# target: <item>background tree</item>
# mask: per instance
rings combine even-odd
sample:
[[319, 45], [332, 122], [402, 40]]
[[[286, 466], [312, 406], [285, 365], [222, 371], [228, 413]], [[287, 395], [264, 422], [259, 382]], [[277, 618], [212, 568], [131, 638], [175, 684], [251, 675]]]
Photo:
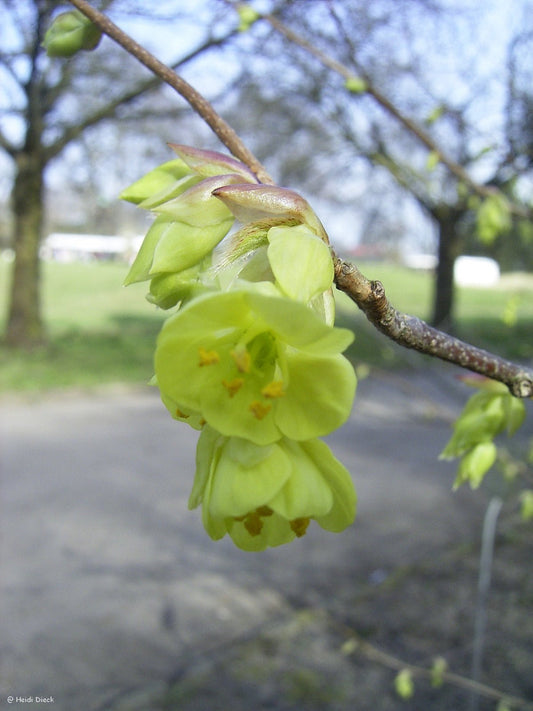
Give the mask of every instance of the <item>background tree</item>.
[[[311, 46], [311, 53], [282, 38], [277, 30], [259, 26], [255, 33], [264, 50], [263, 55], [247, 62], [242, 86], [265, 125], [278, 125], [285, 141], [276, 138], [261, 146], [264, 135], [252, 121], [261, 155], [272, 152], [278, 156], [277, 174], [291, 184], [297, 179], [309, 192], [328, 192], [327, 182], [338, 184], [338, 176], [342, 171], [344, 186], [337, 194], [337, 202], [356, 202], [355, 212], [376, 199], [383, 206], [381, 181], [385, 172], [399, 187], [404, 199], [417, 204], [428, 232], [433, 223], [437, 237], [438, 267], [436, 273], [432, 315], [433, 323], [450, 329], [453, 321], [453, 270], [455, 258], [463, 251], [466, 237], [477, 229], [477, 212], [496, 190], [513, 184], [515, 189], [507, 195], [514, 201], [520, 203], [519, 185], [530, 172], [523, 126], [527, 125], [526, 42], [524, 32], [526, 5], [518, 1], [504, 10], [495, 5], [487, 8], [487, 25], [480, 24], [476, 5], [435, 2], [365, 2], [305, 2], [288, 0], [279, 4], [276, 16]], [[361, 92], [349, 97], [342, 74], [343, 69], [362, 79]], [[341, 75], [330, 70], [313, 55], [313, 48], [328, 55], [330, 66], [340, 63]], [[249, 117], [240, 112], [233, 119], [246, 134]], [[502, 226], [507, 227], [507, 201], [500, 204]], [[501, 43], [495, 48], [490, 22], [497, 28]], [[516, 211], [529, 221], [529, 212], [518, 205]]]
[[[156, 114], [170, 115], [165, 91], [154, 98], [154, 91], [162, 85], [159, 79], [148, 75], [104, 38], [102, 50], [96, 53], [81, 53], [67, 61], [47, 59], [41, 44], [52, 17], [63, 3], [52, 0], [1, 0], [3, 49], [0, 55], [0, 70], [4, 87], [4, 108], [0, 124], [0, 147], [11, 161], [13, 181], [11, 195], [12, 219], [12, 243], [15, 253], [11, 283], [6, 342], [12, 345], [27, 346], [44, 341], [45, 333], [40, 304], [39, 244], [43, 233], [46, 171], [67, 147], [79, 142], [85, 132], [113, 119], [121, 119], [121, 107], [128, 106], [128, 122]], [[228, 35], [213, 35], [209, 29], [199, 40], [198, 45], [186, 55], [178, 49], [167, 61], [173, 66], [183, 65], [206, 50], [223, 44]], [[117, 11], [132, 22], [144, 17], [141, 3], [122, 0], [101, 0], [100, 9]], [[160, 3], [157, 8], [150, 8], [150, 22], [162, 24], [170, 19], [184, 22], [178, 3]], [[129, 156], [127, 161], [138, 163], [135, 157]], [[177, 115], [174, 103], [171, 110]]]

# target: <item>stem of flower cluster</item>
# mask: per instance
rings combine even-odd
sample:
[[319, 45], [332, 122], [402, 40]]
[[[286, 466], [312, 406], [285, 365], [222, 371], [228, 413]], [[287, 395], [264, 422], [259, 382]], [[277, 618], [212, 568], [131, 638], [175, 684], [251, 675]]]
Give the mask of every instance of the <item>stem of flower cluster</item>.
[[145, 66], [154, 74], [180, 94], [208, 125], [235, 157], [247, 165], [256, 175], [259, 181], [266, 184], [273, 184], [273, 181], [262, 164], [257, 159], [227, 122], [218, 114], [210, 103], [193, 87], [175, 72], [160, 61], [121, 29], [105, 15], [97, 10], [84, 0], [69, 0], [73, 5], [96, 25], [101, 31], [112, 39]]

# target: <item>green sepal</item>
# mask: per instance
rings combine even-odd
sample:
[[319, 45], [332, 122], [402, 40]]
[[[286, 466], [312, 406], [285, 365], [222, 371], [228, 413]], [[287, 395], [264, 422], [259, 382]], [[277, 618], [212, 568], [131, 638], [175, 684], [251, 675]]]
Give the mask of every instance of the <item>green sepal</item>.
[[187, 174], [180, 179], [167, 186], [138, 203], [139, 208], [155, 212], [157, 212], [157, 208], [161, 205], [176, 198], [190, 189], [200, 182], [201, 178], [193, 174]]
[[352, 365], [345, 357], [332, 358], [330, 354], [322, 356], [301, 351], [289, 350], [286, 354], [286, 365], [288, 382], [287, 397], [282, 398], [277, 404], [276, 423], [285, 435], [296, 440], [308, 439], [329, 434], [344, 423], [354, 398], [356, 386], [356, 376]]
[[[197, 412], [178, 403], [170, 397], [163, 393], [161, 397], [163, 403], [173, 418], [190, 426], [194, 429], [198, 430], [202, 429], [204, 422], [200, 414]], [[150, 380], [150, 385], [158, 386], [156, 375]]]
[[460, 456], [479, 442], [490, 440], [505, 429], [506, 423], [505, 400], [509, 395], [506, 389], [488, 387], [475, 394], [469, 399], [460, 415], [454, 424], [454, 433], [440, 456], [441, 459], [449, 459]]
[[502, 421], [503, 412], [499, 412], [495, 407], [495, 411], [488, 413], [484, 411], [476, 411], [459, 417], [454, 426], [454, 433], [444, 449], [440, 455], [440, 459], [452, 459], [461, 455], [481, 441], [491, 440], [500, 429]]
[[270, 503], [291, 476], [291, 460], [280, 446], [259, 447], [244, 439], [231, 438], [225, 442], [223, 455], [219, 460], [209, 502], [209, 511], [212, 516], [221, 518], [241, 516]]
[[258, 290], [250, 289], [247, 297], [251, 306], [264, 322], [274, 324], [276, 334], [294, 348], [304, 349], [309, 353], [325, 355], [343, 351], [354, 341], [354, 333], [348, 329], [337, 327], [333, 328], [323, 323], [310, 309], [302, 308], [301, 304], [280, 297], [278, 292], [278, 298], [264, 298], [265, 295]]
[[469, 399], [458, 419], [454, 424], [454, 433], [440, 456], [441, 459], [450, 459], [461, 455], [480, 442], [491, 440], [506, 429], [511, 437], [523, 423], [526, 413], [523, 401], [512, 396], [504, 385], [488, 381], [476, 386], [484, 388]]
[[322, 473], [321, 468], [306, 452], [302, 444], [293, 442], [289, 439], [283, 439], [278, 446], [289, 457], [291, 470], [291, 474], [284, 486], [268, 501], [268, 505], [285, 519], [289, 520], [306, 517], [316, 518], [328, 514], [333, 506], [333, 494], [327, 482]]

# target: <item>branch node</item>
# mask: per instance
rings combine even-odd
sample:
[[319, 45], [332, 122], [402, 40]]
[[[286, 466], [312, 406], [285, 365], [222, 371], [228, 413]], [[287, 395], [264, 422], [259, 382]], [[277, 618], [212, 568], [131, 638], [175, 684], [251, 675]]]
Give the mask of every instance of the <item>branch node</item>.
[[508, 384], [511, 394], [519, 398], [533, 398], [533, 380], [529, 377], [527, 373], [521, 372]]

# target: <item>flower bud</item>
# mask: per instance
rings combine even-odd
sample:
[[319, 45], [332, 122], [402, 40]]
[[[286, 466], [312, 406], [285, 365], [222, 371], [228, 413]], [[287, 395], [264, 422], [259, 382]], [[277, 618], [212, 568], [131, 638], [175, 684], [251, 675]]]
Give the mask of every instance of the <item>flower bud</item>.
[[67, 58], [72, 56], [80, 50], [93, 50], [98, 44], [101, 38], [101, 30], [94, 25], [85, 15], [75, 10], [59, 14], [55, 19], [45, 34], [43, 44], [49, 57], [60, 57]]

